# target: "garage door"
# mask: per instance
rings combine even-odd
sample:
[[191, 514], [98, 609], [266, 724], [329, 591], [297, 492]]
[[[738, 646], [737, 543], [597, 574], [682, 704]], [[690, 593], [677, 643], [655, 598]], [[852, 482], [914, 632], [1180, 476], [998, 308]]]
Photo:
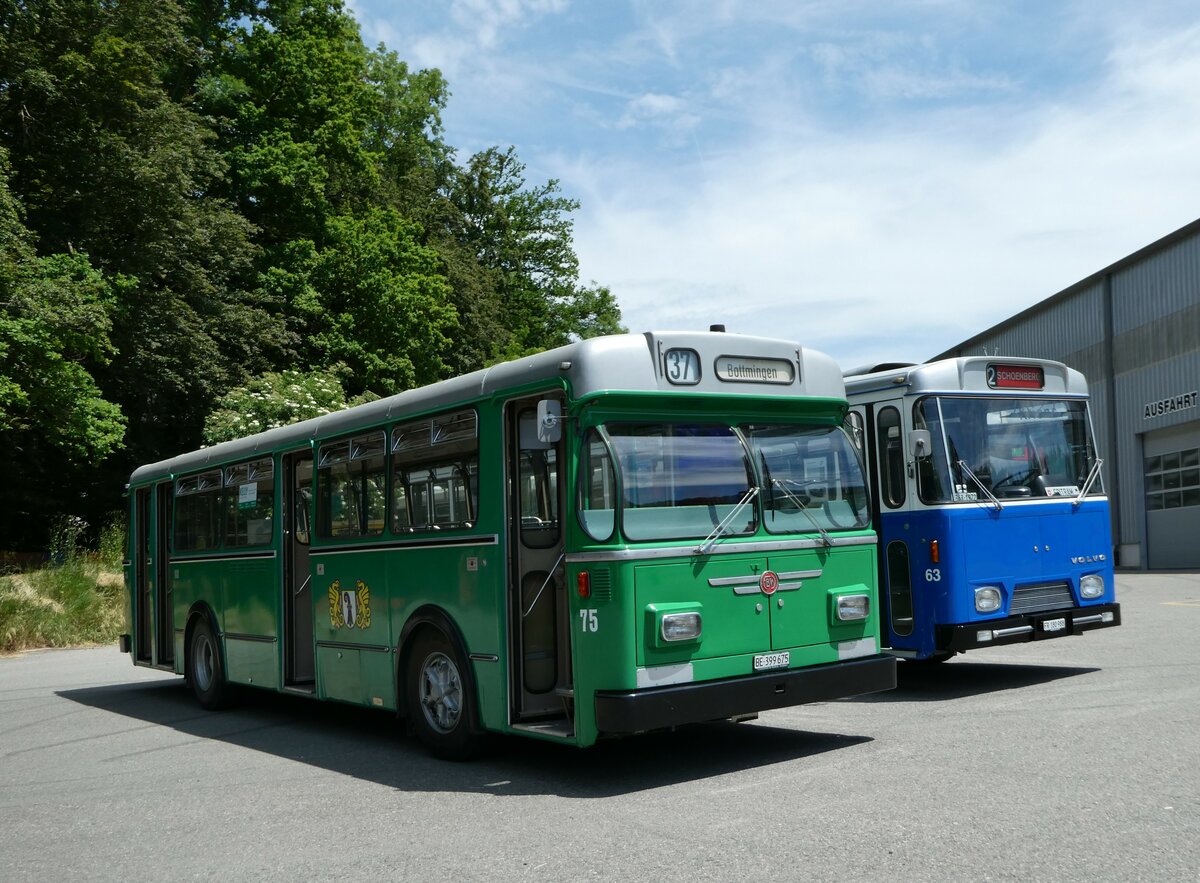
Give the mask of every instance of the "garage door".
[[1200, 421], [1145, 435], [1143, 443], [1147, 526], [1148, 566], [1152, 569], [1179, 569], [1200, 568]]

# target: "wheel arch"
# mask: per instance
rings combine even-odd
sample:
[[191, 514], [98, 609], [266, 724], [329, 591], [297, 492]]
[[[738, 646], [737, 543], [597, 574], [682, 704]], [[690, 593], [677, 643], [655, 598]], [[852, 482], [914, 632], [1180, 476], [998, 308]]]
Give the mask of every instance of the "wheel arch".
[[440, 632], [452, 645], [464, 663], [461, 675], [475, 700], [475, 707], [479, 707], [478, 689], [469, 652], [460, 628], [451, 616], [442, 607], [427, 603], [412, 613], [402, 629], [396, 645], [396, 699], [397, 715], [407, 717], [407, 692], [405, 683], [408, 667], [408, 659], [415, 637], [426, 628]]
[[185, 626], [183, 667], [185, 682], [190, 682], [192, 640], [197, 623], [201, 621], [207, 622], [216, 640], [216, 649], [219, 654], [222, 671], [227, 673], [223, 635], [212, 607], [205, 600], [193, 603], [188, 612]]

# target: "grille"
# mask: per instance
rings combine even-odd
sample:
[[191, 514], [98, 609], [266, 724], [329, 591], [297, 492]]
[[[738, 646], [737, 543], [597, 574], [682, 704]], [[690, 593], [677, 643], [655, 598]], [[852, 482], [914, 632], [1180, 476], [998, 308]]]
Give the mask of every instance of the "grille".
[[612, 594], [612, 579], [610, 570], [597, 568], [590, 571], [590, 582], [593, 598], [598, 601], [606, 601], [611, 600]]
[[1012, 602], [1010, 606], [1010, 615], [1028, 614], [1057, 609], [1073, 608], [1074, 602], [1069, 584], [1065, 582], [1052, 583], [1017, 587], [1014, 591]]

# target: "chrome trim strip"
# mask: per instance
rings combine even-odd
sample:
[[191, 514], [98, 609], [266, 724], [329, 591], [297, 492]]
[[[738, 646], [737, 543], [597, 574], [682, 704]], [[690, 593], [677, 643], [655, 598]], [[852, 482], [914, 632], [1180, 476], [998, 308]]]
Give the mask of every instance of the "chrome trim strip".
[[223, 635], [228, 640], [235, 640], [262, 643], [276, 643], [277, 638], [273, 636], [265, 636], [231, 633], [227, 632]]
[[474, 653], [469, 655], [469, 659], [473, 661], [498, 662], [499, 660], [499, 656], [495, 654], [490, 654]]
[[363, 544], [342, 548], [310, 548], [309, 557], [359, 553], [375, 551], [392, 551], [400, 549], [412, 549], [416, 550], [438, 548], [497, 545], [499, 541], [498, 534], [490, 535], [473, 535], [443, 539], [427, 538], [415, 541], [386, 542]]
[[1033, 627], [1027, 625], [1001, 629], [992, 630], [993, 638], [1000, 638], [1029, 633], [1033, 632]]
[[736, 595], [746, 595], [759, 594], [761, 591], [760, 587], [756, 584], [752, 585], [735, 586], [733, 590]]
[[819, 578], [823, 572], [822, 568], [814, 570], [781, 572], [777, 574], [780, 580], [799, 580], [815, 578]]
[[750, 584], [751, 583], [757, 585], [760, 579], [759, 574], [751, 574], [753, 575], [729, 577], [710, 578], [707, 583], [712, 587], [717, 587]]
[[[666, 548], [627, 548], [593, 552], [568, 553], [565, 560], [570, 564], [581, 564], [614, 561], [634, 561], [673, 558], [687, 559], [700, 557], [690, 545]], [[710, 551], [707, 557], [726, 554], [765, 553], [796, 550], [828, 548], [823, 539], [810, 539], [729, 543], [719, 544]], [[835, 537], [832, 544], [835, 548], [878, 544], [877, 536]]]
[[1071, 622], [1076, 625], [1083, 624], [1087, 624], [1104, 621], [1101, 614], [1099, 614], [1085, 616], [1072, 618]]
[[168, 558], [168, 564], [174, 564], [209, 562], [226, 562], [244, 560], [264, 560], [276, 558], [276, 552], [272, 550], [263, 552], [240, 554], [236, 555], [212, 554], [197, 556], [172, 556]]
[[334, 649], [343, 649], [365, 651], [388, 653], [392, 652], [390, 647], [384, 645], [358, 644], [346, 642], [338, 642], [318, 640], [315, 645], [319, 648]]

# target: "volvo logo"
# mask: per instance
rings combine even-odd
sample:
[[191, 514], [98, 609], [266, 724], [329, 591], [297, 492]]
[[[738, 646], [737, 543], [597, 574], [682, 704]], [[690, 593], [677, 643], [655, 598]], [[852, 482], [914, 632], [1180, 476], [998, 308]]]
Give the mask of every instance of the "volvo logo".
[[1096, 555], [1090, 555], [1073, 557], [1070, 559], [1072, 564], [1087, 564], [1107, 561], [1107, 556], [1104, 554], [1098, 554]]

